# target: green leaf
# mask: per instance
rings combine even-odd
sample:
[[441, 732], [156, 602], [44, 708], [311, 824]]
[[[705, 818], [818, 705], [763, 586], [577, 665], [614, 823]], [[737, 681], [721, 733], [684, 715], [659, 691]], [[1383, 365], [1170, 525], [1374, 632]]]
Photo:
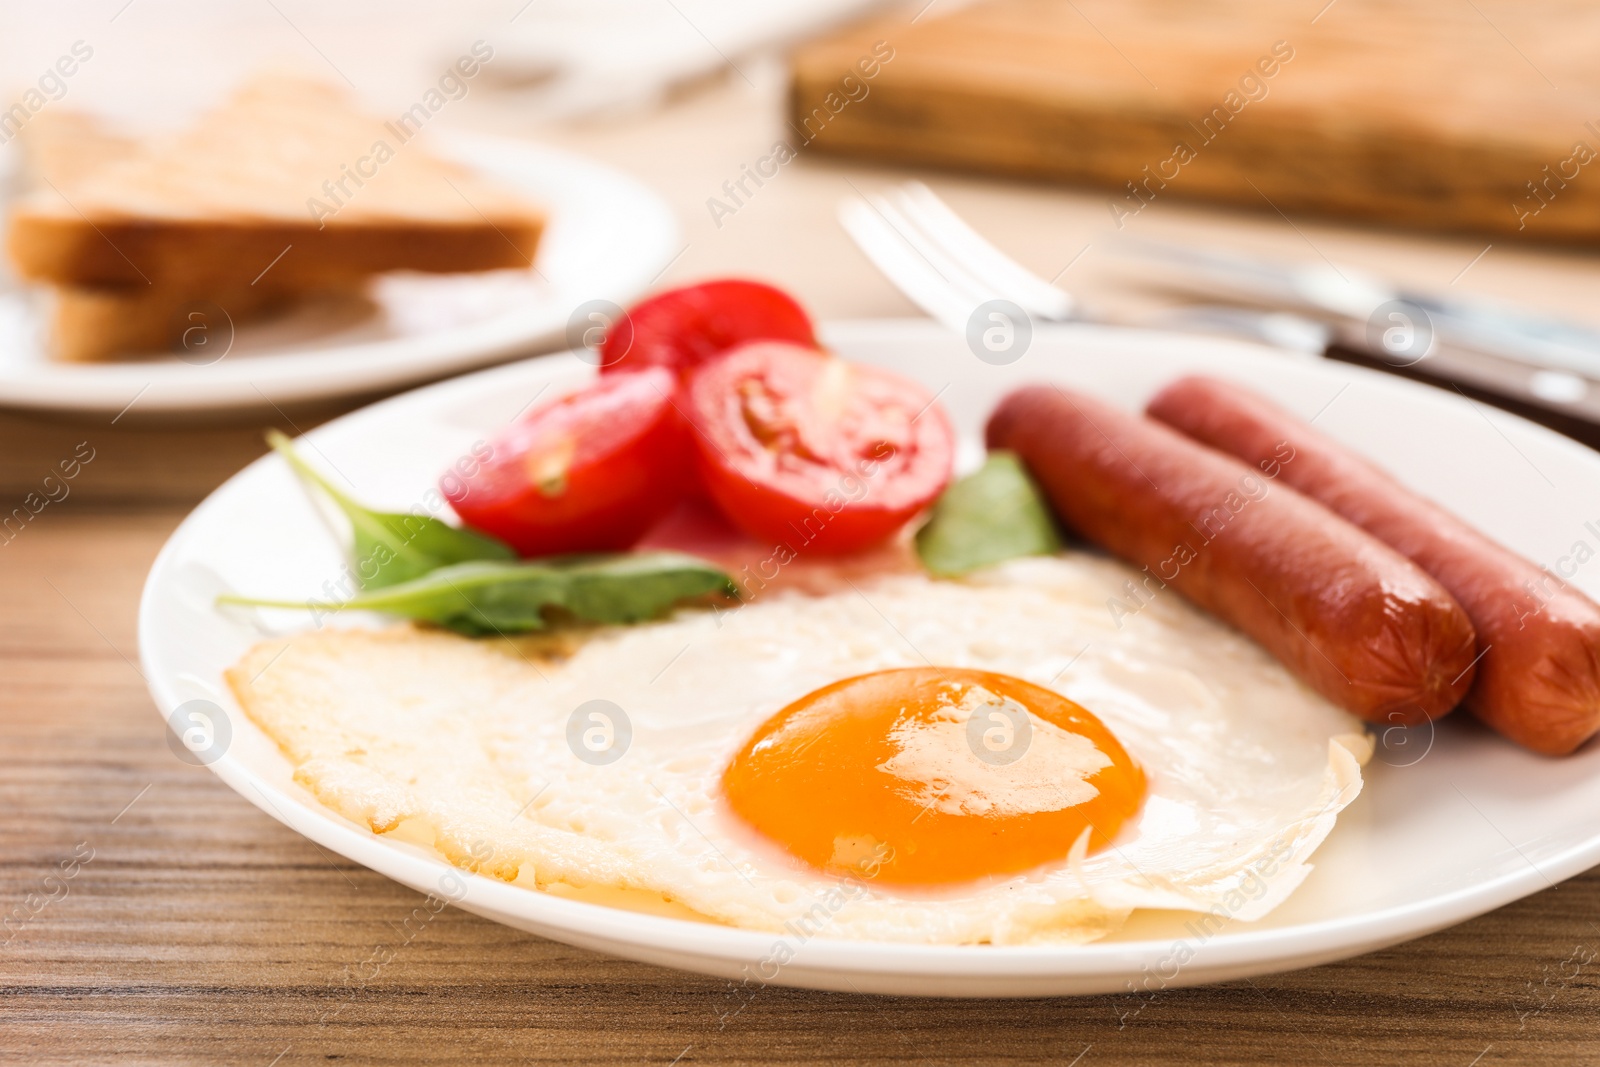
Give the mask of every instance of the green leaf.
[[475, 560], [512, 560], [516, 553], [497, 539], [452, 525], [431, 516], [373, 511], [357, 503], [310, 465], [295, 450], [288, 436], [270, 429], [266, 439], [300, 477], [326, 494], [350, 520], [353, 535], [352, 562], [356, 578], [364, 589], [379, 589], [411, 581], [440, 567]]
[[953, 577], [1018, 556], [1051, 554], [1062, 545], [1049, 508], [1033, 480], [1013, 453], [1002, 451], [991, 452], [982, 468], [950, 485], [935, 504], [928, 522], [916, 533], [915, 542], [920, 559], [932, 574], [943, 577]]
[[664, 551], [625, 554], [569, 556], [522, 562], [474, 561], [445, 566], [411, 581], [360, 594], [342, 603], [280, 601], [225, 595], [217, 603], [323, 611], [347, 609], [375, 611], [433, 623], [469, 635], [539, 630], [548, 623], [547, 612], [556, 608], [578, 619], [600, 623], [629, 623], [657, 617], [674, 604], [713, 593], [735, 594], [733, 582], [725, 572], [698, 557]]

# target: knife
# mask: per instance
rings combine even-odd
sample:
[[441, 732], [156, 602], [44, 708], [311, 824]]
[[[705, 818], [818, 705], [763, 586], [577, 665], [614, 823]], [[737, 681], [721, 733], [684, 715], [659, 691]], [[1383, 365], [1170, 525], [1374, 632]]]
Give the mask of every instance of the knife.
[[1600, 332], [1588, 326], [1488, 301], [1449, 298], [1394, 286], [1370, 274], [1347, 267], [1284, 264], [1235, 254], [1128, 238], [1121, 249], [1170, 268], [1169, 281], [1187, 290], [1257, 306], [1203, 306], [1170, 313], [1164, 321], [1173, 325], [1253, 336], [1270, 343], [1376, 369], [1443, 388], [1512, 412], [1600, 449]]
[[1332, 264], [1288, 264], [1226, 252], [1195, 248], [1144, 239], [1124, 238], [1118, 249], [1169, 267], [1183, 287], [1237, 300], [1324, 314], [1366, 322], [1388, 305], [1401, 304], [1422, 311], [1442, 341], [1545, 367], [1557, 367], [1600, 379], [1600, 329], [1483, 299], [1465, 300], [1398, 287], [1366, 272]]

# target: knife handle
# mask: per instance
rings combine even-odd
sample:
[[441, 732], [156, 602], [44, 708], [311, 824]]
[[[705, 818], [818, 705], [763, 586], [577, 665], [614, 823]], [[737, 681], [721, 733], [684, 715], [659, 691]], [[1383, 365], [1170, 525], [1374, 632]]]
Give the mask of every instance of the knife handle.
[[1363, 329], [1353, 325], [1336, 329], [1324, 357], [1378, 370], [1454, 392], [1531, 420], [1596, 449], [1600, 449], [1600, 383], [1566, 371], [1547, 370], [1494, 355], [1438, 343], [1426, 356], [1411, 364], [1399, 364], [1394, 356], [1369, 342]]

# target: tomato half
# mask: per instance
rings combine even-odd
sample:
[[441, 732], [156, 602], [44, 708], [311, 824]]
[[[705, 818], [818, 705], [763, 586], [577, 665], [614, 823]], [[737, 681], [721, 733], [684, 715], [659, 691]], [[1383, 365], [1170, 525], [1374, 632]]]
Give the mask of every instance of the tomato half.
[[945, 414], [922, 387], [878, 368], [853, 364], [828, 354], [790, 344], [758, 342], [735, 349], [695, 370], [687, 384], [689, 416], [695, 425], [701, 480], [724, 515], [747, 532], [765, 540], [787, 544], [794, 553], [811, 547], [828, 554], [851, 551], [882, 541], [930, 503], [948, 483], [954, 459], [954, 435]]
[[687, 425], [674, 404], [677, 378], [665, 369], [655, 368], [634, 374], [598, 379], [581, 391], [535, 409], [490, 442], [490, 456], [470, 478], [446, 477], [440, 486], [465, 524], [504, 540], [525, 557], [571, 552], [620, 550], [630, 547], [679, 500], [694, 469]]
[[599, 351], [602, 373], [612, 374], [661, 365], [682, 374], [733, 346], [753, 340], [783, 340], [815, 348], [813, 325], [805, 311], [786, 293], [763, 283], [737, 279], [722, 279], [674, 289], [649, 298], [630, 309], [610, 330]]

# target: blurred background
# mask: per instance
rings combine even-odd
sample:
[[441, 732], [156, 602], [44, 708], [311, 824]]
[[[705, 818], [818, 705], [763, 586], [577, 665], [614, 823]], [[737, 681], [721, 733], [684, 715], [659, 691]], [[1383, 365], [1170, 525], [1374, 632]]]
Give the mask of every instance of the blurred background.
[[[408, 107], [454, 58], [480, 39], [495, 51], [465, 100], [451, 103], [434, 125], [528, 135], [576, 149], [636, 174], [669, 199], [684, 230], [686, 250], [669, 280], [734, 268], [797, 287], [822, 315], [909, 313], [913, 309], [873, 273], [838, 270], [862, 262], [834, 221], [835, 200], [911, 173], [939, 175], [937, 188], [984, 233], [1037, 272], [1073, 290], [1109, 312], [1147, 307], [1150, 295], [1126, 284], [1144, 272], [1115, 261], [1113, 236], [1206, 241], [1223, 232], [1230, 247], [1379, 268], [1391, 276], [1585, 316], [1596, 264], [1588, 251], [1600, 233], [1600, 187], [1572, 157], [1575, 143], [1600, 139], [1585, 123], [1600, 119], [1592, 57], [1600, 13], [1587, 3], [1447, 3], [1436, 0], [1112, 4], [1090, 0], [724, 2], [720, 0], [532, 0], [315, 4], [297, 0], [108, 0], [8, 10], [0, 37], [0, 101], [14, 102], [78, 40], [94, 51], [49, 107], [98, 111], [136, 130], [170, 129], [220, 100], [244, 75], [264, 67], [294, 67], [350, 88], [378, 115]], [[877, 40], [895, 56], [814, 142], [802, 123]], [[722, 187], [786, 138], [800, 157], [746, 205], [733, 205]], [[1178, 169], [1172, 143], [1186, 135], [1199, 157]], [[1288, 56], [1269, 77], [1255, 67], [1277, 47]], [[1220, 106], [1231, 120], [1223, 132], [1203, 120]], [[1232, 92], [1246, 103], [1235, 115], [1223, 101]]]
[[[1532, 4], [1311, 0], [1293, 3], [1072, 0], [820, 0], [753, 5], [715, 0], [532, 0], [315, 4], [297, 0], [99, 0], [0, 13], [0, 138], [60, 114], [91, 113], [120, 133], [144, 138], [183, 128], [255, 72], [291, 69], [329, 83], [379, 119], [412, 108], [474, 46], [493, 55], [419, 136], [429, 146], [459, 131], [483, 131], [556, 147], [631, 176], [665, 201], [677, 234], [649, 288], [727, 273], [761, 277], [792, 290], [820, 319], [923, 314], [858, 248], [840, 225], [841, 203], [868, 200], [907, 178], [923, 179], [978, 232], [1027, 269], [1073, 294], [1075, 314], [1092, 320], [1235, 332], [1312, 352], [1384, 333], [1378, 298], [1395, 291], [1531, 315], [1563, 343], [1490, 364], [1474, 382], [1510, 377], [1511, 410], [1579, 419], [1577, 436], [1590, 435], [1600, 407], [1600, 309], [1590, 297], [1600, 279], [1600, 185], [1590, 161], [1600, 149], [1600, 94], [1589, 44], [1600, 37], [1600, 7], [1558, 0]], [[261, 449], [255, 434], [214, 431], [231, 413], [145, 414], [136, 403], [110, 432], [134, 432], [130, 449], [110, 451], [97, 492], [128, 493], [122, 465], [193, 501]], [[1212, 314], [1218, 297], [1169, 255], [1175, 249], [1250, 257], [1246, 270], [1266, 264], [1276, 285], [1296, 267], [1367, 285], [1352, 308], [1315, 307], [1281, 293], [1229, 295], [1252, 312]], [[70, 402], [46, 416], [15, 409], [16, 444], [0, 456], [0, 486], [26, 487], [34, 466], [69, 443]], [[180, 428], [193, 460], [177, 468], [145, 456], [142, 443]], [[310, 405], [322, 417], [398, 387], [388, 384]], [[1415, 377], [1435, 367], [1411, 352], [1389, 362]], [[566, 347], [559, 329], [508, 355]], [[0, 172], [18, 174], [18, 153], [0, 143]], [[590, 293], [551, 296], [576, 308]]]
[[710, 0], [683, 0], [672, 4], [642, 0], [515, 0], [463, 0], [451, 3], [361, 0], [334, 5], [278, 0], [227, 0], [213, 4], [194, 0], [118, 0], [108, 3], [75, 3], [21, 17], [13, 11], [0, 58], [20, 91], [32, 70], [52, 64], [64, 41], [82, 38], [97, 48], [92, 71], [73, 85], [74, 102], [135, 122], [156, 125], [177, 121], [220, 97], [251, 68], [290, 61], [351, 84], [373, 105], [401, 108], [476, 39], [495, 47], [492, 77], [497, 89], [518, 97], [517, 109], [527, 120], [638, 113], [665, 102], [676, 87], [715, 74], [736, 58], [764, 57], [769, 66], [788, 46], [878, 6], [868, 0], [826, 0], [749, 5]]

